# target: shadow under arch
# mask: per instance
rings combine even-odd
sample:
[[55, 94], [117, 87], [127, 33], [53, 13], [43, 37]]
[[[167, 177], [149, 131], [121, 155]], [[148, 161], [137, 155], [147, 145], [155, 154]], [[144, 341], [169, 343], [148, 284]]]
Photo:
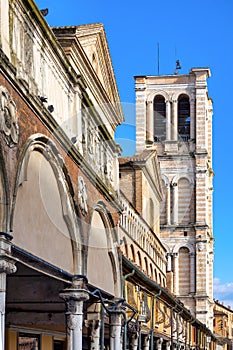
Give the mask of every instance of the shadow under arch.
[[[46, 136], [42, 134], [34, 134], [26, 142], [21, 152], [19, 159], [17, 173], [14, 190], [10, 218], [10, 229], [14, 232], [15, 221], [16, 213], [17, 199], [19, 196], [19, 189], [24, 183], [28, 182], [28, 178], [29, 164], [36, 153], [42, 163], [39, 174], [42, 178], [43, 176], [44, 167], [49, 167], [51, 176], [55, 184], [57, 190], [58, 200], [62, 215], [67, 231], [63, 235], [70, 241], [73, 263], [73, 274], [83, 274], [82, 237], [82, 229], [80, 220], [78, 220], [78, 216], [73, 199], [74, 192], [73, 189], [72, 184], [69, 178], [65, 163], [54, 142]], [[47, 212], [46, 202], [43, 202], [42, 194], [40, 200], [44, 206], [45, 211], [53, 225], [56, 226], [56, 222], [51, 220], [50, 213]], [[40, 189], [40, 183], [38, 180], [38, 188]]]
[[[85, 264], [87, 277], [90, 284], [108, 293], [117, 297], [121, 297], [122, 291], [122, 280], [121, 259], [119, 245], [118, 245], [116, 229], [114, 223], [111, 213], [107, 210], [106, 205], [103, 201], [97, 201], [91, 209], [89, 222]], [[95, 271], [94, 265], [98, 263], [98, 267]]]

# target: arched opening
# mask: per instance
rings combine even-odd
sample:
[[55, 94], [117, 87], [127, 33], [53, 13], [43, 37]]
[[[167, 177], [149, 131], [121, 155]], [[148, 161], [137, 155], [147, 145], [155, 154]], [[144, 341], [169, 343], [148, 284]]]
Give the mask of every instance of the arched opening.
[[190, 183], [190, 181], [186, 178], [180, 178], [178, 181], [178, 223], [181, 224], [190, 224], [193, 218], [193, 187]]
[[152, 280], [154, 279], [153, 268], [152, 263], [150, 263], [150, 276]]
[[9, 216], [8, 209], [9, 211], [8, 202], [9, 204], [8, 195], [8, 186], [6, 182], [5, 170], [4, 165], [4, 161], [3, 161], [1, 153], [0, 154], [0, 230], [1, 232], [5, 232], [7, 233], [9, 229], [9, 221], [8, 223]]
[[141, 270], [142, 268], [142, 266], [141, 255], [139, 251], [137, 253], [137, 261], [138, 265], [140, 268]]
[[165, 98], [161, 95], [156, 95], [154, 99], [154, 138], [155, 142], [160, 142], [165, 140], [166, 138], [166, 107]]
[[182, 295], [187, 295], [190, 291], [190, 278], [192, 278], [192, 276], [190, 276], [190, 253], [188, 248], [186, 247], [181, 247], [179, 250], [178, 256], [179, 262], [179, 294]]
[[18, 171], [18, 180], [15, 192], [16, 196], [16, 200], [13, 207], [13, 222], [14, 244], [20, 248], [62, 269], [71, 273], [81, 273], [81, 257], [76, 255], [77, 250], [76, 246], [80, 241], [79, 232], [75, 215], [67, 186], [65, 181], [65, 177], [56, 160], [56, 156], [50, 148], [48, 154], [45, 146], [34, 144], [32, 148], [28, 148]]
[[160, 225], [165, 225], [167, 222], [166, 214], [167, 200], [167, 195], [166, 191], [167, 193], [166, 185], [164, 180], [162, 180], [162, 188], [163, 198], [160, 204]]
[[131, 255], [131, 259], [133, 262], [137, 262], [135, 260], [135, 253], [134, 249], [133, 244], [130, 245]]
[[178, 101], [178, 136], [184, 141], [188, 141], [190, 138], [190, 106], [189, 97], [186, 95], [180, 95]]
[[145, 267], [145, 272], [148, 276], [148, 264], [146, 256], [144, 259]]
[[150, 197], [149, 202], [149, 219], [150, 227], [153, 229], [155, 222], [155, 212], [154, 203], [152, 199]]
[[87, 275], [89, 283], [115, 296], [115, 285], [120, 279], [115, 260], [115, 251], [113, 247], [113, 240], [111, 236], [111, 231], [109, 223], [104, 213], [94, 210], [92, 215], [91, 224], [89, 235], [88, 245], [87, 266]]

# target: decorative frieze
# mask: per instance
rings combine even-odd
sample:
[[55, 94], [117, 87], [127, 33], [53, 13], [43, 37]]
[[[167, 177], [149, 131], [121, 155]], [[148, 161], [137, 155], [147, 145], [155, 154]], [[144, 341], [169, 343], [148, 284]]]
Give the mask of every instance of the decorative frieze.
[[18, 120], [17, 114], [16, 105], [7, 89], [5, 87], [1, 86], [0, 87], [0, 130], [2, 133], [8, 146], [11, 147], [15, 146], [18, 142], [19, 135]]
[[78, 181], [78, 202], [81, 212], [83, 216], [86, 216], [88, 212], [88, 201], [87, 188], [84, 180], [83, 177], [79, 176]]

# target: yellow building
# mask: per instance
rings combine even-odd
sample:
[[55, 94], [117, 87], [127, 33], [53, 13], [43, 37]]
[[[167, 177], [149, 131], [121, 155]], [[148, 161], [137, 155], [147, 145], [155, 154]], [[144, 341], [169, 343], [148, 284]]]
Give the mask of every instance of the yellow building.
[[215, 300], [214, 309], [214, 325], [213, 323], [214, 329], [214, 334], [216, 338], [217, 338], [219, 343], [218, 348], [221, 349], [227, 350], [231, 350], [233, 345], [233, 311], [230, 306], [226, 306], [222, 303], [217, 300]]

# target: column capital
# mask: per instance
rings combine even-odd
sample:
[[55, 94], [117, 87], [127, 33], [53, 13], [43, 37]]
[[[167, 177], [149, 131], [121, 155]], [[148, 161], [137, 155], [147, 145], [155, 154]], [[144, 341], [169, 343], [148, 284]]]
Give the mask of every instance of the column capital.
[[10, 235], [6, 233], [2, 232], [0, 232], [0, 273], [4, 273], [8, 274], [15, 273], [17, 269], [15, 265], [16, 261], [13, 258], [11, 254], [11, 248], [12, 244], [11, 241], [13, 237]]
[[61, 298], [67, 302], [71, 301], [70, 300], [79, 302], [80, 301], [85, 301], [89, 299], [89, 294], [85, 287], [87, 280], [85, 276], [80, 277], [79, 275], [78, 275], [73, 278], [71, 286], [61, 291], [60, 292], [59, 294], [60, 298]]
[[15, 261], [9, 257], [1, 257], [0, 255], [0, 273], [4, 273], [9, 274], [15, 273], [17, 269], [15, 265]]

